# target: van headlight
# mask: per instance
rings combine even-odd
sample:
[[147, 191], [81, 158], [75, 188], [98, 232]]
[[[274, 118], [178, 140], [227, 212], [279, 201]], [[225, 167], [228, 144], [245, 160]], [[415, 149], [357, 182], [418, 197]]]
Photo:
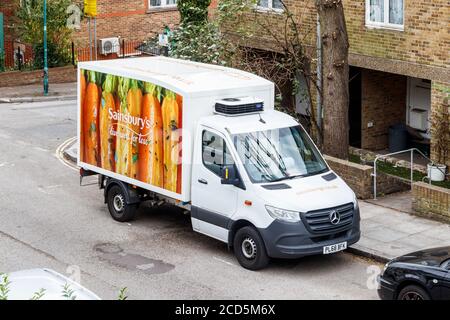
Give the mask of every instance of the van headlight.
[[300, 220], [300, 216], [299, 212], [295, 211], [287, 210], [274, 207], [267, 205], [266, 204], [266, 209], [271, 217], [275, 219], [284, 221], [289, 222], [299, 222]]

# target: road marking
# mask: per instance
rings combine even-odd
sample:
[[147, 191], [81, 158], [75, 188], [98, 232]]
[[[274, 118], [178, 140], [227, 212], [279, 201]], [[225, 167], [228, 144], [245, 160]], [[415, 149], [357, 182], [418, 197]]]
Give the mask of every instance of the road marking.
[[50, 195], [52, 194], [51, 191], [52, 189], [56, 189], [61, 187], [64, 185], [50, 185], [52, 186], [42, 187], [38, 187], [38, 191], [42, 192], [42, 193]]
[[63, 153], [66, 147], [72, 143], [77, 140], [77, 137], [72, 137], [63, 142], [56, 150], [55, 153], [56, 158], [64, 165], [69, 168], [75, 171], [79, 171], [79, 167], [75, 165], [64, 157]]
[[226, 264], [232, 266], [236, 266], [235, 264], [230, 262], [217, 257], [213, 256], [213, 260], [214, 258], [215, 260]]
[[34, 149], [39, 151], [48, 152], [51, 150], [44, 148], [36, 146], [35, 145]]

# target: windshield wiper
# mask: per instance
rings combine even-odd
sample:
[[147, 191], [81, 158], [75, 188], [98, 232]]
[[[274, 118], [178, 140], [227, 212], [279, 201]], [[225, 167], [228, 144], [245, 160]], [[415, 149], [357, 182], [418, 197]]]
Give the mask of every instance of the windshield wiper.
[[268, 181], [269, 182], [277, 182], [285, 180], [289, 180], [299, 177], [303, 177], [306, 175], [302, 174], [297, 175], [287, 176], [286, 176], [279, 178]]
[[300, 174], [296, 175], [286, 176], [269, 181], [267, 182], [277, 182], [285, 180], [290, 180], [301, 177], [306, 177], [323, 173], [328, 171], [328, 168], [324, 168], [324, 169], [309, 173], [304, 174]]

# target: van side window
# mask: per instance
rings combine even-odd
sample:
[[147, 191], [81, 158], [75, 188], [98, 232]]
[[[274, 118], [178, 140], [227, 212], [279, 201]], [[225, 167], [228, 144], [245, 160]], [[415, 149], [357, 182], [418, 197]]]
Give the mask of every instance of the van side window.
[[224, 164], [234, 164], [234, 162], [231, 154], [225, 143], [224, 139], [217, 135], [208, 131], [204, 130], [202, 134], [202, 159], [204, 166], [215, 174], [220, 177], [222, 168]]

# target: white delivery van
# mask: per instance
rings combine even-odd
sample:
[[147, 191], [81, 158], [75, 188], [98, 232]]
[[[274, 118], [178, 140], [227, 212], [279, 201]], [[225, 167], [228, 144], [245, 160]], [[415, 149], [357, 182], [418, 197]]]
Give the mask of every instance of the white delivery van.
[[252, 74], [223, 67], [161, 57], [151, 57], [79, 63], [79, 105], [78, 128], [79, 153], [78, 164], [81, 168], [81, 176], [99, 174], [99, 186], [104, 189], [105, 201], [113, 218], [118, 221], [127, 221], [133, 218], [140, 202], [149, 200], [153, 203], [169, 202], [189, 210], [194, 230], [224, 242], [233, 249], [238, 261], [243, 267], [254, 270], [263, 268], [271, 258], [294, 258], [315, 254], [329, 254], [343, 250], [360, 239], [360, 218], [357, 200], [353, 191], [329, 167], [306, 132], [292, 116], [274, 110], [274, 83]]

